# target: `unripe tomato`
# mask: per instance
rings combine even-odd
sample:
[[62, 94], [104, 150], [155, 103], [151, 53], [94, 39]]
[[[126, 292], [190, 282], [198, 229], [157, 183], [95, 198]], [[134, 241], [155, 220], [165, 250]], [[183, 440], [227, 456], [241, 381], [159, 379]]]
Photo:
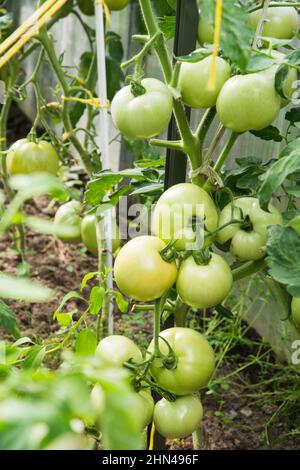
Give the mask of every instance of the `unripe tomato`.
[[[214, 370], [215, 364], [214, 352], [205, 338], [198, 332], [189, 328], [176, 327], [164, 330], [160, 333], [159, 346], [160, 352], [166, 356], [170, 353], [168, 346], [164, 340], [166, 340], [174, 352], [177, 363], [170, 368], [166, 367], [162, 358], [155, 358], [152, 363], [150, 369], [151, 374], [160, 387], [169, 392], [178, 395], [187, 395], [197, 392], [200, 388], [205, 387], [208, 383]], [[149, 345], [148, 351], [153, 354], [154, 348], [154, 340]]]
[[129, 359], [133, 359], [134, 362], [142, 362], [143, 358], [141, 351], [135, 343], [127, 337], [119, 335], [112, 335], [106, 337], [100, 341], [97, 347], [96, 352], [96, 356], [100, 358], [104, 366], [113, 368], [118, 367], [122, 367], [125, 362], [129, 361]]
[[99, 419], [103, 413], [105, 408], [105, 394], [100, 384], [97, 383], [93, 388], [91, 394], [91, 402], [96, 415], [96, 418]]
[[180, 267], [176, 285], [177, 292], [184, 303], [194, 308], [207, 308], [215, 306], [221, 303], [227, 296], [231, 289], [233, 280], [231, 269], [225, 260], [218, 254], [212, 253], [210, 261], [205, 265], [201, 265], [197, 264], [192, 255], [183, 261]]
[[118, 91], [111, 103], [111, 112], [113, 121], [115, 125], [126, 137], [134, 139], [148, 139], [161, 133], [167, 126], [171, 118], [173, 101], [171, 93], [164, 83], [154, 78], [147, 78], [140, 81], [146, 92], [138, 96], [133, 95], [131, 89], [131, 85], [125, 87]]
[[273, 78], [264, 73], [252, 73], [254, 74], [240, 75], [232, 77], [226, 82], [218, 97], [217, 104], [217, 113], [222, 124], [226, 127], [234, 131], [239, 133], [251, 130], [259, 130], [271, 124], [277, 116], [281, 105], [281, 99], [275, 89]]
[[267, 228], [269, 225], [282, 224], [282, 217], [278, 210], [270, 203], [268, 208], [269, 212], [263, 211], [260, 207], [258, 199], [250, 197], [245, 197], [234, 200], [232, 204], [228, 204], [221, 212], [219, 222], [219, 228], [234, 219], [244, 221], [241, 224], [237, 223], [232, 224], [219, 231], [216, 238], [221, 245], [231, 240], [231, 244], [230, 248], [232, 253], [242, 260], [257, 260], [263, 258], [265, 254], [265, 248], [267, 240]]
[[[295, 8], [291, 7], [269, 7], [268, 11], [267, 20], [264, 26], [263, 30], [262, 35], [266, 37], [270, 37], [280, 39], [291, 39], [297, 31], [299, 26], [299, 16]], [[250, 14], [250, 23], [254, 31], [256, 30], [257, 26], [262, 14], [262, 10], [260, 9]]]
[[47, 172], [56, 175], [59, 167], [59, 159], [56, 150], [49, 142], [43, 141], [39, 141], [38, 143], [32, 142], [27, 139], [22, 139], [17, 141], [11, 146], [8, 154], [7, 155], [7, 171], [10, 176], [17, 174], [30, 174], [36, 172]]
[[177, 239], [176, 248], [180, 250], [185, 248], [187, 244], [195, 242], [195, 235], [192, 229], [192, 220], [194, 216], [199, 216], [201, 220], [204, 215], [204, 228], [209, 231], [213, 231], [217, 228], [218, 220], [218, 216], [214, 202], [206, 191], [194, 184], [190, 183], [179, 183], [169, 188], [159, 199], [154, 210], [152, 220], [152, 225], [154, 233], [160, 238], [166, 241]]
[[128, 5], [129, 1], [130, 0], [106, 0], [106, 3], [109, 9], [112, 10], [120, 10], [124, 8]]
[[212, 60], [212, 56], [208, 56], [202, 60], [194, 63], [186, 62], [182, 63], [179, 80], [179, 86], [184, 103], [193, 108], [207, 108], [215, 106], [218, 96], [225, 82], [230, 78], [231, 70], [230, 65], [223, 59], [217, 56], [216, 63], [216, 73], [215, 86], [214, 90], [209, 90], [208, 86]]
[[128, 297], [135, 300], [142, 301], [150, 301], [159, 298], [170, 289], [176, 280], [177, 274], [176, 262], [168, 262], [163, 260], [160, 254], [166, 245], [163, 241], [156, 237], [152, 236], [141, 236], [131, 240], [122, 247], [115, 260], [114, 271], [115, 279], [120, 291]]
[[87, 16], [93, 16], [95, 13], [95, 4], [94, 0], [77, 0], [77, 3], [79, 8], [81, 12]]
[[[97, 236], [96, 229], [96, 216], [93, 214], [88, 214], [82, 219], [81, 226], [81, 234], [82, 240], [84, 244], [89, 251], [96, 256], [98, 256]], [[112, 246], [113, 254], [116, 253], [120, 246], [120, 235], [119, 228], [116, 222], [115, 218], [112, 218], [112, 227], [113, 231], [112, 236], [113, 236], [112, 241]]]
[[291, 305], [292, 315], [292, 317], [294, 322], [298, 330], [299, 329], [300, 331], [300, 298], [293, 297]]
[[81, 205], [78, 201], [70, 201], [60, 207], [57, 211], [55, 215], [54, 222], [57, 225], [64, 225], [69, 226], [73, 233], [65, 235], [60, 235], [59, 238], [63, 241], [69, 243], [80, 243], [81, 239], [81, 218], [79, 214], [80, 213]]
[[214, 29], [212, 24], [207, 23], [203, 16], [200, 16], [198, 26], [198, 40], [201, 45], [205, 43], [207, 43], [212, 44], [214, 39]]
[[172, 438], [183, 438], [187, 437], [197, 429], [198, 429], [202, 421], [203, 415], [203, 409], [199, 398], [195, 395], [190, 395], [177, 398], [173, 403], [164, 398], [157, 402], [154, 409], [154, 423], [157, 430], [162, 436]]
[[150, 388], [147, 388], [143, 389], [138, 392], [138, 396], [140, 404], [140, 414], [142, 425], [142, 429], [143, 429], [151, 423], [153, 417], [154, 407], [154, 402], [153, 397], [152, 397]]

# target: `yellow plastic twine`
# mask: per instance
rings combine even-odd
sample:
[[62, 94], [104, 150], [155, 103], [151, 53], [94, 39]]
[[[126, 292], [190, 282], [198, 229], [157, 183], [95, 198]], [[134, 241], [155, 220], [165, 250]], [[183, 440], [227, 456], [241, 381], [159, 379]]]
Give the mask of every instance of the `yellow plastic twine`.
[[215, 90], [216, 82], [216, 63], [220, 41], [221, 26], [223, 1], [221, 0], [217, 0], [216, 4], [215, 21], [214, 40], [213, 49], [212, 60], [209, 79], [208, 88], [209, 91], [213, 91]]
[[0, 59], [0, 68], [4, 66], [7, 62], [17, 54], [23, 46], [27, 44], [37, 33], [39, 29], [45, 25], [64, 5], [69, 0], [49, 0], [36, 11], [13, 33], [0, 45], [0, 55], [7, 51]]
[[154, 448], [154, 443], [155, 427], [154, 422], [152, 422], [151, 430], [150, 434], [149, 445], [149, 450], [153, 450]]
[[105, 15], [107, 25], [108, 24], [110, 23], [110, 11], [105, 1], [106, 0], [95, 0], [95, 5], [100, 4], [98, 5], [102, 5]]
[[79, 102], [80, 103], [89, 105], [94, 107], [98, 109], [105, 108], [109, 108], [109, 103], [103, 104], [101, 104], [100, 100], [97, 98], [93, 97], [93, 96], [87, 99], [76, 97], [68, 97], [62, 96], [62, 99], [65, 101]]

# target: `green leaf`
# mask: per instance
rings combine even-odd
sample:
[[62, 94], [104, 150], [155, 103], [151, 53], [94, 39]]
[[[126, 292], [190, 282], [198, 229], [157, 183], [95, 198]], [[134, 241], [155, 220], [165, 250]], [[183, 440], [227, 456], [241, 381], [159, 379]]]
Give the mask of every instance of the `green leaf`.
[[51, 300], [54, 298], [55, 294], [53, 290], [38, 284], [34, 283], [27, 279], [21, 278], [17, 278], [6, 274], [0, 273], [0, 297], [13, 299], [18, 300], [22, 300], [30, 302], [46, 302]]
[[78, 230], [76, 227], [69, 224], [56, 224], [50, 220], [34, 216], [29, 216], [23, 215], [24, 218], [23, 221], [29, 228], [35, 232], [43, 234], [48, 234], [55, 235], [58, 237], [70, 237], [78, 235]]
[[76, 298], [74, 299], [79, 299], [85, 302], [87, 302], [85, 298], [81, 296], [75, 291], [70, 291], [64, 296], [59, 306], [54, 314], [55, 315], [60, 312], [65, 304], [71, 299]]
[[166, 16], [158, 18], [158, 22], [160, 30], [162, 31], [166, 39], [166, 40], [170, 40], [174, 37], [175, 33], [175, 25], [176, 21], [175, 16]]
[[163, 191], [164, 185], [163, 183], [150, 183], [152, 184], [148, 184], [140, 186], [139, 188], [131, 192], [130, 195], [137, 195], [142, 194], [159, 192], [160, 193]]
[[300, 137], [286, 146], [282, 151], [280, 155], [278, 160], [270, 167], [265, 176], [261, 187], [258, 194], [260, 202], [261, 207], [263, 210], [267, 210], [270, 199], [277, 189], [285, 180], [289, 175], [296, 172], [300, 170]]
[[300, 108], [291, 108], [285, 115], [285, 119], [292, 123], [292, 124], [300, 122]]
[[0, 326], [2, 327], [10, 334], [15, 338], [19, 338], [20, 337], [19, 326], [17, 321], [15, 312], [4, 302], [0, 299]]
[[108, 52], [111, 58], [118, 62], [121, 62], [123, 57], [124, 53], [121, 37], [116, 33], [112, 31], [107, 31], [106, 34], [106, 41], [108, 48]]
[[288, 194], [297, 198], [300, 198], [300, 185], [296, 186], [286, 187], [285, 190], [287, 193]]
[[289, 293], [293, 296], [300, 297], [300, 235], [292, 228], [275, 225], [268, 228], [267, 255], [266, 259], [270, 274], [275, 280], [282, 284], [285, 284]]
[[259, 53], [261, 54], [256, 53], [258, 54], [253, 54], [250, 58], [247, 65], [247, 68], [246, 72], [249, 73], [253, 73], [264, 70], [268, 68], [277, 62], [271, 57], [264, 54]]
[[[222, 13], [220, 46], [224, 53], [241, 71], [245, 72], [246, 70], [251, 50], [251, 44], [253, 37], [253, 32], [250, 26], [249, 15], [245, 6], [235, 0], [223, 0], [223, 9]], [[198, 4], [201, 10], [201, 14], [210, 24], [214, 24], [216, 1], [198, 0]]]
[[48, 173], [34, 173], [30, 175], [15, 175], [10, 178], [10, 184], [12, 188], [20, 192], [24, 198], [28, 199], [34, 196], [48, 194], [54, 198], [61, 200], [65, 200], [68, 194], [68, 189], [60, 182], [58, 178]]
[[300, 234], [300, 215], [297, 215], [297, 216], [291, 219], [287, 224], [287, 226], [289, 226], [293, 228]]
[[284, 90], [284, 85], [288, 76], [289, 72], [289, 67], [285, 64], [281, 64], [278, 68], [275, 75], [275, 88], [277, 92], [283, 99], [289, 98], [285, 95]]
[[252, 134], [259, 138], [263, 140], [269, 141], [272, 140], [276, 142], [280, 142], [284, 139], [283, 138], [280, 133], [279, 129], [274, 126], [271, 125], [259, 131], [250, 131], [251, 133]]
[[104, 287], [100, 286], [96, 286], [92, 288], [90, 295], [89, 303], [90, 305], [90, 311], [92, 315], [98, 315], [99, 312], [102, 307], [105, 296], [105, 291]]
[[124, 178], [122, 175], [110, 173], [106, 173], [105, 171], [99, 174], [99, 178], [93, 180], [88, 183], [84, 198], [84, 203], [90, 205], [95, 206], [101, 203], [107, 192], [114, 188], [114, 186], [121, 182]]
[[35, 345], [31, 347], [26, 355], [26, 357], [23, 362], [23, 367], [26, 368], [30, 368], [35, 369], [39, 368], [45, 356], [45, 354], [46, 350], [44, 346], [40, 345]]
[[71, 324], [74, 312], [65, 312], [63, 313], [59, 312], [55, 312], [53, 316], [53, 319], [57, 320], [57, 321], [61, 327], [67, 327]]
[[86, 274], [83, 279], [81, 283], [81, 287], [80, 289], [82, 292], [88, 282], [92, 279], [98, 275], [98, 272], [90, 272]]
[[97, 346], [97, 337], [95, 332], [89, 328], [85, 328], [84, 330], [80, 331], [76, 339], [75, 346], [75, 351], [79, 354], [85, 356], [89, 356], [94, 354]]
[[212, 51], [208, 49], [202, 48], [200, 48], [187, 55], [181, 56], [176, 57], [176, 60], [182, 62], [192, 62], [190, 63], [198, 62], [202, 60], [206, 57], [210, 55], [211, 55]]
[[121, 87], [124, 81], [124, 75], [119, 62], [107, 56], [106, 61], [107, 84], [107, 92], [108, 98], [111, 102], [116, 93]]
[[122, 294], [118, 291], [112, 290], [116, 302], [119, 309], [122, 313], [126, 313], [128, 309], [128, 303], [124, 298]]

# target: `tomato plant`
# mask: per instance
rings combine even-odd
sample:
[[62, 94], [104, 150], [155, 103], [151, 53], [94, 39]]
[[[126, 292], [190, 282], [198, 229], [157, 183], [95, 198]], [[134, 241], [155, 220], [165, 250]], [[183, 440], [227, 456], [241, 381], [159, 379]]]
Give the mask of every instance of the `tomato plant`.
[[125, 87], [118, 92], [112, 101], [111, 108], [112, 118], [116, 127], [127, 137], [135, 139], [146, 139], [157, 135], [164, 131], [170, 121], [172, 113], [172, 96], [166, 85], [157, 79], [148, 78], [141, 81], [139, 85], [132, 84]]
[[[167, 356], [170, 347], [174, 355], [169, 362], [165, 362], [161, 357], [154, 359], [150, 369], [153, 377], [161, 388], [177, 395], [187, 395], [196, 392], [201, 388], [206, 386], [214, 370], [215, 361], [213, 351], [210, 345], [202, 335], [194, 330], [188, 328], [176, 327], [161, 331], [159, 345], [159, 349], [161, 353]], [[151, 353], [154, 349], [154, 342], [152, 341], [149, 347]]]
[[217, 235], [219, 243], [223, 244], [231, 240], [230, 248], [232, 253], [242, 260], [256, 260], [262, 258], [265, 254], [265, 249], [267, 238], [267, 226], [274, 224], [282, 224], [282, 217], [278, 210], [270, 203], [267, 212], [262, 210], [257, 199], [248, 197], [249, 198], [240, 198], [227, 205], [222, 211], [220, 216], [219, 223], [220, 227], [225, 226], [230, 220], [234, 220], [238, 221], [220, 230]]
[[25, 139], [21, 139], [13, 144], [10, 148], [7, 157], [7, 170], [10, 176], [18, 174], [30, 174], [36, 172], [48, 172], [55, 175], [57, 174], [59, 166], [59, 159], [56, 151], [50, 143], [45, 141], [35, 142]]
[[160, 434], [166, 437], [173, 438], [183, 438], [187, 437], [199, 428], [203, 415], [203, 409], [199, 398], [195, 395], [188, 395], [190, 396], [178, 397], [173, 403], [164, 398], [157, 402], [154, 409], [154, 422], [157, 429]]
[[292, 312], [292, 317], [295, 324], [298, 329], [300, 328], [300, 299], [295, 297], [292, 300], [291, 308]]
[[133, 239], [122, 247], [116, 258], [114, 266], [114, 273], [116, 282], [121, 292], [130, 298], [141, 301], [149, 301], [159, 298], [171, 288], [175, 281], [177, 276], [177, 268], [174, 261], [169, 262], [164, 260], [161, 253], [166, 247], [165, 243], [157, 237], [145, 236]]

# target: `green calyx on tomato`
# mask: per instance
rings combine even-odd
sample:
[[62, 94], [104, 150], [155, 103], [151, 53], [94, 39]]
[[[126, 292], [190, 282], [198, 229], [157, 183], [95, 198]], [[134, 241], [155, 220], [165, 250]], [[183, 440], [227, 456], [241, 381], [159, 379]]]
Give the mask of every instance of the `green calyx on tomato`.
[[239, 133], [251, 130], [260, 130], [271, 124], [278, 115], [281, 105], [281, 99], [276, 91], [274, 81], [274, 77], [262, 72], [249, 74], [232, 76], [224, 85], [217, 99], [217, 114], [222, 124], [229, 129]]
[[[176, 240], [175, 246], [177, 250], [184, 250], [189, 248], [189, 244], [195, 244], [197, 237], [200, 233], [201, 228], [211, 232], [217, 228], [218, 220], [218, 214], [214, 202], [206, 191], [192, 183], [179, 183], [169, 188], [159, 199], [156, 205], [153, 213], [152, 222], [153, 232], [160, 238], [167, 242], [172, 240]], [[200, 227], [193, 228], [195, 217]]]
[[197, 62], [182, 62], [179, 79], [179, 87], [184, 103], [193, 108], [207, 108], [215, 106], [219, 94], [226, 81], [230, 78], [231, 70], [230, 65], [223, 59], [217, 56], [216, 63], [216, 80], [214, 90], [209, 90], [209, 82], [212, 60], [212, 56], [209, 56]]
[[[97, 232], [96, 227], [96, 218], [95, 214], [88, 214], [82, 219], [81, 226], [81, 237], [83, 242], [86, 247], [93, 255], [98, 256]], [[115, 219], [116, 218], [112, 218], [112, 249], [114, 256], [120, 247], [120, 233], [119, 228]]]
[[58, 237], [63, 241], [69, 243], [80, 243], [81, 239], [81, 219], [80, 215], [81, 205], [78, 201], [70, 201], [59, 208], [55, 214], [54, 223], [56, 226], [63, 225], [68, 226], [71, 232], [66, 234], [67, 235], [62, 234]]
[[209, 261], [205, 264], [199, 264], [195, 261], [194, 256], [190, 256], [181, 263], [177, 279], [176, 287], [178, 294], [183, 302], [194, 308], [201, 308], [203, 309], [215, 306], [224, 301], [231, 289], [233, 280], [231, 270], [227, 262], [218, 254], [212, 253]]
[[141, 351], [135, 343], [127, 337], [119, 335], [112, 335], [106, 337], [100, 341], [97, 347], [96, 351], [96, 355], [102, 362], [104, 366], [113, 368], [118, 367], [122, 367], [124, 363], [129, 362], [127, 361], [131, 360], [136, 363], [142, 362], [143, 358]]
[[176, 281], [177, 273], [177, 269], [175, 261], [167, 262], [162, 259], [160, 252], [165, 248], [166, 244], [159, 238], [152, 236], [141, 236], [131, 240], [124, 245], [119, 252], [115, 260], [114, 269], [115, 280], [121, 292], [131, 299], [139, 301], [151, 301], [159, 298], [171, 288]]
[[243, 197], [235, 200], [223, 208], [220, 215], [219, 222], [219, 228], [233, 220], [241, 220], [241, 224], [237, 223], [232, 224], [220, 230], [217, 235], [217, 239], [220, 244], [224, 244], [231, 241], [230, 249], [233, 255], [244, 261], [262, 259], [265, 255], [265, 248], [267, 240], [267, 228], [269, 225], [282, 224], [282, 217], [278, 210], [270, 203], [268, 208], [269, 212], [263, 211], [260, 207], [258, 199], [251, 197]]
[[[262, 36], [280, 39], [290, 39], [294, 36], [297, 31], [299, 27], [299, 16], [295, 8], [291, 7], [269, 7], [268, 12], [267, 18], [262, 31]], [[254, 12], [250, 13], [250, 23], [254, 31], [256, 31], [257, 26], [262, 14], [262, 10], [260, 9]]]
[[172, 115], [173, 103], [172, 95], [167, 86], [159, 80], [152, 78], [141, 79], [141, 85], [146, 92], [138, 96], [134, 96], [130, 84], [118, 91], [111, 103], [111, 112], [113, 121], [117, 129], [128, 138], [137, 139], [147, 139], [155, 136], [161, 133], [168, 125]]
[[292, 314], [292, 318], [295, 324], [296, 328], [300, 331], [300, 298], [295, 297], [292, 299], [291, 308]]
[[179, 397], [174, 401], [169, 401], [164, 398], [157, 402], [154, 408], [154, 423], [157, 430], [162, 436], [170, 438], [184, 438], [189, 436], [196, 430], [198, 429], [202, 421], [203, 415], [203, 410], [201, 402], [197, 395], [189, 395], [185, 396]]
[[[214, 352], [205, 338], [198, 332], [188, 328], [177, 327], [164, 330], [160, 333], [159, 346], [161, 357], [155, 357], [150, 367], [150, 373], [160, 388], [176, 395], [187, 395], [197, 392], [200, 388], [205, 387], [208, 383], [214, 370], [215, 364]], [[176, 359], [176, 368], [166, 368], [163, 363], [163, 358], [168, 356], [171, 347]], [[154, 339], [150, 344], [148, 350], [151, 355], [154, 351]]]
[[55, 175], [58, 173], [59, 165], [59, 158], [55, 149], [52, 144], [46, 141], [33, 142], [27, 139], [22, 139], [17, 141], [11, 146], [7, 155], [7, 170], [9, 175], [12, 176], [18, 174], [29, 174], [37, 172], [47, 172]]

